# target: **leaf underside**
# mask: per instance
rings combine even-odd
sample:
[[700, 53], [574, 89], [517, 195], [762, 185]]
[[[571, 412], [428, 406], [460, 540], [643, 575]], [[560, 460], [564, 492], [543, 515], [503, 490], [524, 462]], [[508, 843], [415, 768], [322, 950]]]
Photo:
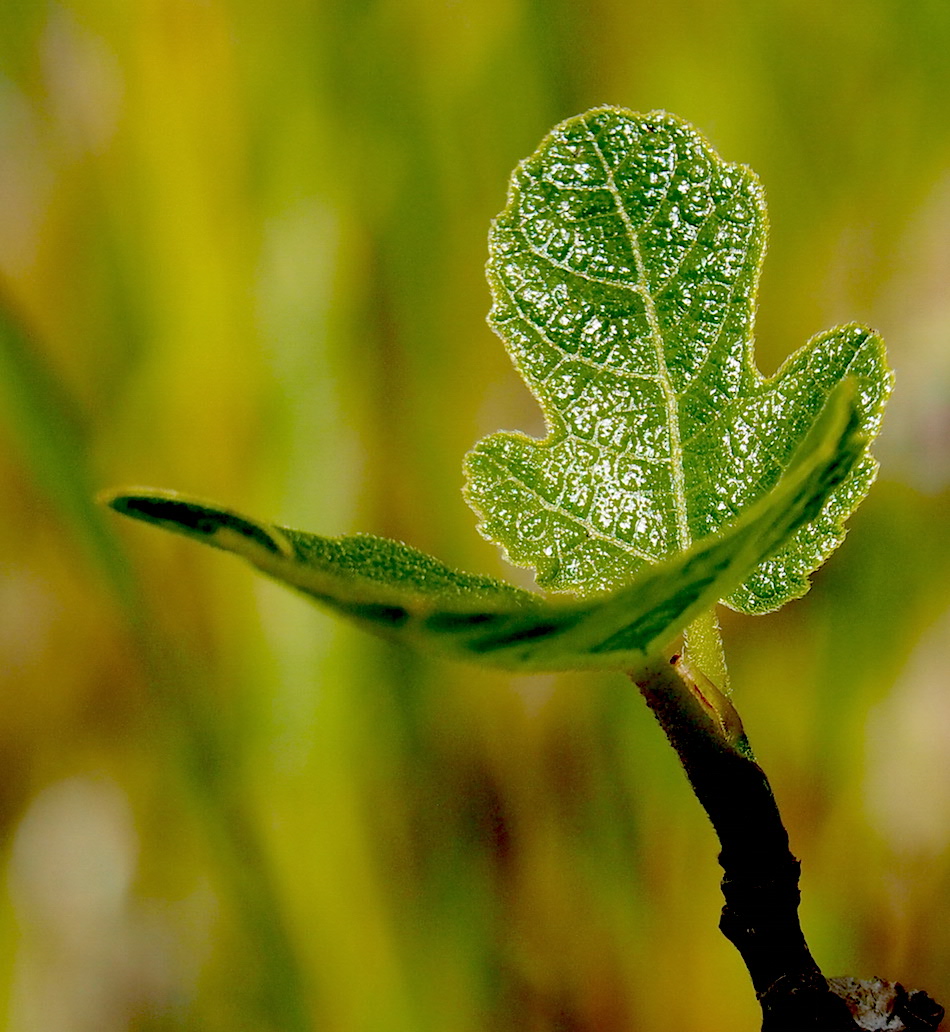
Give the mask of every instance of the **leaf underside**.
[[798, 452], [769, 491], [719, 532], [668, 560], [638, 571], [625, 587], [582, 602], [545, 598], [486, 577], [454, 571], [435, 559], [398, 542], [362, 535], [333, 539], [263, 523], [223, 508], [166, 491], [131, 489], [104, 498], [114, 510], [242, 556], [264, 572], [375, 633], [461, 659], [517, 671], [585, 669], [636, 669], [655, 655], [801, 527], [809, 524], [835, 491], [850, 478], [868, 443], [857, 414], [850, 382], [834, 392]]
[[[855, 412], [866, 444], [875, 437], [892, 380], [878, 335], [858, 325], [843, 326], [814, 337], [768, 379], [757, 370], [752, 354], [755, 297], [766, 240], [765, 200], [760, 184], [749, 168], [724, 162], [692, 127], [663, 112], [641, 115], [603, 107], [559, 125], [513, 174], [506, 207], [492, 225], [488, 274], [493, 296], [490, 321], [545, 413], [550, 435], [540, 442], [521, 433], [501, 432], [483, 439], [466, 458], [467, 499], [479, 516], [481, 533], [500, 544], [514, 564], [534, 567], [541, 587], [587, 594], [631, 584], [646, 568], [680, 554], [726, 527], [777, 484], [835, 387], [849, 377], [856, 381]], [[772, 555], [763, 558], [721, 598], [740, 612], [767, 612], [806, 592], [811, 575], [843, 539], [845, 521], [866, 493], [877, 471], [866, 448], [821, 509]]]

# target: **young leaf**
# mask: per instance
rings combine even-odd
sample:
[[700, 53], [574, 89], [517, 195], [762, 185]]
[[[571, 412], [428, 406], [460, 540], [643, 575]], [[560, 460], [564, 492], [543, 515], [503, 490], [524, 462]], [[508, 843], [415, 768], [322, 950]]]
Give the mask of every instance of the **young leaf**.
[[[850, 324], [819, 335], [790, 357], [774, 377], [765, 379], [753, 364], [754, 300], [766, 237], [765, 198], [756, 176], [746, 167], [723, 162], [696, 130], [671, 115], [601, 108], [560, 124], [513, 174], [506, 207], [492, 225], [488, 271], [494, 301], [490, 321], [546, 415], [550, 435], [540, 442], [519, 433], [497, 433], [481, 441], [466, 458], [467, 499], [479, 516], [481, 533], [501, 544], [513, 563], [535, 567], [541, 587], [587, 593], [623, 586], [649, 565], [688, 551], [693, 542], [715, 535], [776, 484], [835, 386], [848, 376], [857, 380], [857, 414], [867, 443], [875, 436], [891, 383], [881, 340], [870, 330]], [[844, 538], [844, 522], [868, 490], [877, 469], [866, 451], [817, 515], [722, 598], [741, 612], [767, 612], [806, 592], [809, 577]]]
[[583, 602], [547, 599], [489, 578], [461, 573], [401, 543], [363, 535], [334, 539], [261, 523], [231, 511], [169, 492], [138, 488], [103, 498], [114, 510], [241, 555], [259, 569], [373, 632], [461, 659], [515, 670], [638, 669], [802, 527], [814, 519], [829, 497], [849, 477], [868, 444], [856, 413], [850, 382], [833, 392], [808, 436], [771, 490], [716, 534], [668, 560], [638, 572], [624, 589]]

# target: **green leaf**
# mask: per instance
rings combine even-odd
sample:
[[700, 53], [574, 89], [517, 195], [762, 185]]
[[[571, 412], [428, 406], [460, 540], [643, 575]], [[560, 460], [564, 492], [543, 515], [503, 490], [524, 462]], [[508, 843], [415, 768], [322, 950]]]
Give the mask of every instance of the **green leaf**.
[[241, 555], [259, 569], [375, 633], [439, 652], [446, 656], [514, 670], [629, 669], [641, 667], [801, 527], [812, 521], [834, 491], [849, 479], [867, 444], [857, 416], [851, 382], [835, 391], [792, 461], [769, 491], [716, 534], [666, 561], [639, 571], [625, 588], [583, 602], [547, 599], [489, 578], [455, 571], [435, 559], [398, 542], [362, 535], [333, 539], [262, 523], [235, 512], [166, 491], [138, 489], [111, 494], [103, 499], [117, 511]]
[[[773, 378], [763, 378], [752, 359], [755, 296], [766, 239], [765, 201], [760, 184], [749, 168], [723, 162], [696, 130], [667, 113], [636, 114], [604, 107], [560, 124], [513, 174], [506, 207], [492, 225], [488, 271], [494, 301], [490, 321], [545, 413], [550, 434], [539, 441], [518, 433], [496, 433], [480, 442], [466, 458], [467, 499], [478, 514], [483, 535], [501, 544], [512, 563], [534, 567], [541, 587], [587, 594], [632, 583], [645, 568], [689, 551], [693, 543], [717, 534], [777, 484], [834, 388], [849, 376], [857, 381], [856, 412], [866, 443], [875, 437], [891, 382], [880, 337], [866, 328], [850, 324], [819, 335], [790, 357]], [[844, 538], [844, 522], [868, 490], [877, 466], [866, 450], [813, 519], [722, 597], [728, 605], [745, 612], [767, 612], [806, 592], [810, 576]]]

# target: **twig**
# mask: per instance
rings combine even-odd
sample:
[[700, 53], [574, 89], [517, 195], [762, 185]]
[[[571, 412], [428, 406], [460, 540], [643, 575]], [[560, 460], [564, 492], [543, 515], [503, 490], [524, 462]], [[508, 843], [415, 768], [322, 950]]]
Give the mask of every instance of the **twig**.
[[[721, 845], [719, 860], [724, 872], [722, 889], [725, 900], [719, 929], [737, 948], [747, 968], [763, 1012], [762, 1032], [850, 1032], [871, 1028], [925, 1032], [936, 1029], [944, 1011], [923, 992], [908, 993], [901, 987], [877, 980], [873, 983], [842, 979], [827, 981], [809, 950], [798, 917], [800, 861], [790, 852], [788, 836], [766, 775], [755, 760], [739, 724], [737, 733], [725, 734], [719, 711], [711, 706], [701, 690], [674, 658], [631, 675], [679, 756], [691, 786], [714, 826]], [[892, 1024], [865, 1024], [861, 1019], [872, 1012], [867, 1003], [874, 986], [889, 987]], [[899, 1001], [916, 1001], [913, 1010], [902, 1017], [894, 1007]]]

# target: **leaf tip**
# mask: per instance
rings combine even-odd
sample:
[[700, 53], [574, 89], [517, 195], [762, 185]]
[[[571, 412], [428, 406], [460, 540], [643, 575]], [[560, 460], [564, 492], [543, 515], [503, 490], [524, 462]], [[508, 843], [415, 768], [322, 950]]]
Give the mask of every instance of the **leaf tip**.
[[97, 497], [98, 501], [123, 515], [201, 540], [208, 544], [252, 558], [262, 549], [270, 555], [283, 558], [292, 555], [292, 546], [277, 530], [251, 520], [237, 513], [171, 491], [146, 488], [135, 488], [126, 490], [101, 492]]

